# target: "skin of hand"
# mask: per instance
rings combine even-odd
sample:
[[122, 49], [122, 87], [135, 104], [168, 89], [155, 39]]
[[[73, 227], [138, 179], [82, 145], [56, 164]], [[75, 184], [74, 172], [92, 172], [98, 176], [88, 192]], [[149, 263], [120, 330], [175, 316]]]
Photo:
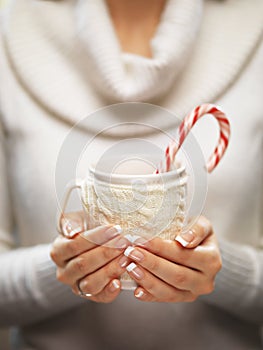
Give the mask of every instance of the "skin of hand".
[[160, 302], [191, 302], [196, 300], [199, 295], [212, 293], [214, 286], [215, 277], [221, 268], [222, 264], [218, 244], [210, 222], [204, 217], [200, 217], [194, 227], [189, 231], [176, 237], [176, 240], [166, 240], [156, 237], [145, 243], [132, 247], [128, 247], [123, 254], [133, 261], [126, 268], [130, 276], [137, 282], [138, 286], [134, 292], [135, 297], [141, 301]]
[[[130, 261], [123, 253], [125, 248], [131, 243], [119, 234], [121, 230], [119, 226], [100, 226], [90, 230], [84, 231], [77, 216], [71, 214], [71, 219], [67, 221], [65, 229], [67, 233], [74, 231], [74, 236], [67, 235], [68, 237], [61, 235], [56, 238], [51, 249], [50, 256], [57, 266], [57, 279], [64, 284], [69, 285], [75, 294], [96, 302], [107, 303], [111, 302], [119, 295], [121, 284], [118, 278], [125, 272], [125, 268]], [[80, 294], [82, 292], [88, 295]]]
[[[81, 296], [96, 302], [110, 303], [119, 295], [121, 286], [119, 279], [126, 269], [131, 277], [137, 282], [138, 286], [134, 292], [136, 298], [143, 301], [170, 302], [190, 302], [195, 300], [199, 295], [212, 293], [214, 286], [214, 279], [221, 266], [221, 259], [218, 244], [210, 222], [201, 216], [192, 229], [177, 236], [175, 241], [171, 240], [166, 240], [156, 237], [149, 241], [137, 242], [132, 246], [130, 242], [121, 235], [119, 226], [100, 226], [88, 231], [84, 231], [81, 215], [74, 213], [68, 215], [69, 219], [64, 229], [69, 238], [62, 235], [56, 238], [53, 244], [50, 255], [57, 266], [57, 279], [61, 282], [70, 286], [75, 294], [80, 295], [79, 285], [83, 294], [87, 292], [88, 296]], [[74, 231], [74, 237], [70, 233]]]

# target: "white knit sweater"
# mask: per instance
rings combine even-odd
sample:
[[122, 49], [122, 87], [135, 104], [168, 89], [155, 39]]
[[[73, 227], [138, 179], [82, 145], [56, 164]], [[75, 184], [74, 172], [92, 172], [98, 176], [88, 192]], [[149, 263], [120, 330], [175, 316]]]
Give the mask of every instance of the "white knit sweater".
[[[261, 93], [263, 85], [263, 47], [261, 38], [263, 33], [263, 0], [235, 1], [169, 0], [152, 43], [153, 59], [148, 59], [121, 51], [103, 0], [71, 0], [57, 1], [13, 0], [1, 8], [0, 73], [1, 146], [0, 157], [0, 326], [19, 326], [19, 349], [84, 349], [174, 349], [257, 350], [261, 349], [260, 328], [263, 323], [263, 229], [262, 209], [263, 205], [263, 132], [263, 118]], [[123, 101], [151, 102], [169, 109], [181, 117], [198, 103], [213, 102], [223, 107], [228, 113], [232, 127], [232, 137], [228, 151], [221, 164], [209, 178], [209, 190], [204, 212], [212, 222], [219, 238], [223, 262], [223, 267], [217, 278], [215, 291], [209, 296], [205, 296], [190, 304], [140, 303], [128, 292], [123, 292], [114, 303], [107, 305], [84, 301], [73, 295], [68, 288], [56, 281], [54, 265], [49, 256], [50, 244], [56, 235], [57, 200], [54, 183], [56, 163], [60, 148], [71, 126], [100, 107]], [[213, 123], [201, 122], [195, 133], [207, 155], [215, 137]], [[76, 140], [81, 140], [104, 127], [93, 122], [78, 131]], [[141, 116], [140, 121], [153, 123], [163, 128], [174, 122], [155, 117]], [[108, 140], [100, 142], [100, 149], [122, 137], [130, 137], [133, 131], [128, 129]], [[118, 116], [112, 115], [105, 123], [117, 123]], [[65, 184], [71, 175], [65, 171]]]

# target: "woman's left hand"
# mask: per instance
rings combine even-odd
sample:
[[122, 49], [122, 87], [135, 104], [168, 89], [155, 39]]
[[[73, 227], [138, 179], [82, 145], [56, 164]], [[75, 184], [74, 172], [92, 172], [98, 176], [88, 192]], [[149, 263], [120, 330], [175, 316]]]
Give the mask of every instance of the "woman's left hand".
[[143, 301], [172, 302], [192, 302], [199, 296], [203, 294], [208, 294], [213, 292], [215, 276], [221, 268], [221, 259], [218, 244], [210, 222], [205, 217], [200, 217], [194, 227], [184, 235], [177, 236], [176, 241], [166, 240], [156, 237], [142, 245], [134, 247], [127, 247], [125, 253], [132, 261], [127, 268], [129, 275], [137, 282], [138, 286], [134, 293], [137, 298]]

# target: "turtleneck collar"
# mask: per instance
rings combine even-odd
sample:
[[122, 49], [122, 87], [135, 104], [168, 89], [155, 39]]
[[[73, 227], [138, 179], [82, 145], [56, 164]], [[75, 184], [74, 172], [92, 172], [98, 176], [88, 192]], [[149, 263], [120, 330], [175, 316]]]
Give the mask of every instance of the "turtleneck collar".
[[[40, 1], [14, 0], [10, 2], [10, 9], [4, 16], [6, 20], [4, 41], [11, 68], [26, 92], [39, 105], [53, 116], [71, 126], [98, 108], [110, 104], [127, 100], [132, 101], [153, 102], [173, 111], [182, 118], [194, 105], [205, 102], [214, 102], [238, 77], [251, 57], [262, 37], [263, 29], [263, 0], [242, 1], [230, 0], [225, 1], [177, 0], [169, 0], [166, 6], [152, 43], [153, 58], [149, 59], [121, 52], [104, 0], [87, 0]], [[147, 121], [151, 123], [151, 118], [157, 118], [156, 126], [164, 127], [165, 121], [155, 116], [147, 116]], [[112, 123], [121, 121], [113, 115], [108, 117]], [[102, 125], [92, 125], [92, 130], [101, 129]], [[128, 135], [130, 131], [128, 127], [121, 137]], [[143, 123], [146, 118], [141, 116]]]
[[200, 27], [202, 16], [202, 0], [168, 0], [165, 7], [155, 34], [151, 42], [152, 58], [147, 58], [134, 54], [122, 52], [110, 16], [107, 6], [104, 0], [89, 1], [79, 0], [76, 9], [77, 34], [82, 42], [91, 66], [91, 77], [98, 90], [109, 98], [115, 101], [134, 101], [151, 100], [166, 93], [171, 86], [189, 58]]

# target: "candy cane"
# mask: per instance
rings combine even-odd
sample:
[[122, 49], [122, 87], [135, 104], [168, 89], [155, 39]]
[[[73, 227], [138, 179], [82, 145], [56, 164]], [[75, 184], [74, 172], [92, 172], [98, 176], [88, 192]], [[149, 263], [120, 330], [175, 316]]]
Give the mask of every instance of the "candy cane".
[[207, 114], [211, 114], [215, 117], [219, 124], [220, 130], [220, 134], [218, 143], [213, 153], [210, 157], [207, 163], [207, 170], [210, 174], [216, 166], [217, 166], [224, 154], [228, 145], [230, 134], [230, 125], [225, 113], [216, 106], [212, 104], [202, 104], [194, 109], [185, 117], [183, 121], [179, 127], [179, 132], [178, 141], [174, 140], [170, 143], [166, 149], [165, 154], [165, 159], [158, 168], [155, 173], [165, 172], [169, 171], [177, 153], [191, 129], [198, 120], [202, 117]]

